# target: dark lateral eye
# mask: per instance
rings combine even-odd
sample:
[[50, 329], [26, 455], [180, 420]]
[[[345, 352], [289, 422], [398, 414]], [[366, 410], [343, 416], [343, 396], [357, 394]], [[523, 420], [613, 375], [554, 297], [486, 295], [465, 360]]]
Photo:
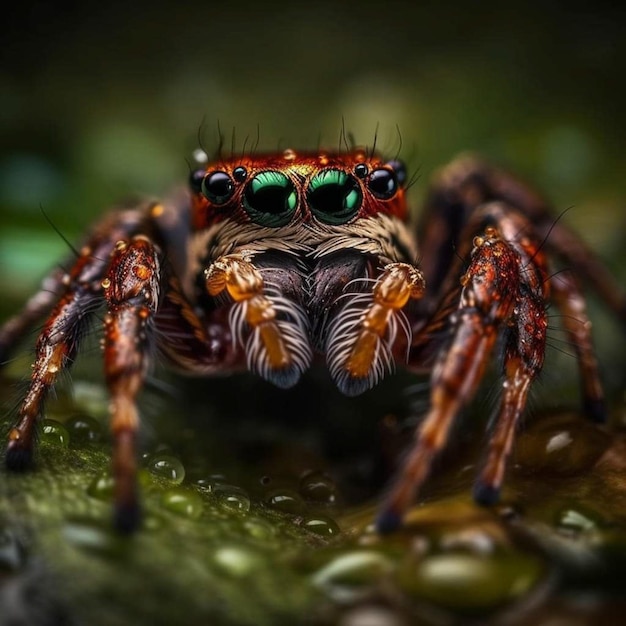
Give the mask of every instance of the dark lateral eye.
[[251, 219], [255, 222], [264, 226], [275, 227], [286, 225], [291, 219], [298, 200], [295, 188], [291, 180], [283, 172], [267, 171], [256, 174], [247, 184], [243, 200], [244, 207]]
[[368, 166], [364, 163], [358, 163], [354, 168], [354, 172], [357, 177], [362, 179], [366, 177], [368, 172]]
[[236, 181], [240, 183], [244, 181], [247, 177], [247, 172], [246, 168], [242, 166], [237, 166], [233, 171], [233, 177]]
[[189, 182], [190, 186], [193, 192], [197, 193], [201, 193], [202, 189], [202, 183], [206, 175], [206, 170], [202, 169], [198, 169], [190, 173]]
[[391, 169], [380, 168], [372, 171], [368, 181], [368, 187], [374, 196], [380, 199], [386, 200], [391, 198], [396, 192], [398, 188], [398, 182], [395, 174]]
[[397, 159], [393, 159], [386, 164], [395, 171], [397, 181], [400, 186], [404, 186], [407, 179], [407, 173], [405, 164], [401, 161]]
[[330, 169], [319, 172], [311, 179], [307, 192], [307, 201], [311, 211], [316, 218], [322, 222], [334, 225], [343, 224], [349, 221], [358, 213], [362, 202], [362, 193], [359, 185], [355, 178], [342, 170]]
[[226, 203], [234, 193], [234, 185], [231, 178], [226, 172], [220, 171], [214, 171], [203, 178], [201, 185], [201, 191], [206, 198], [214, 204], [220, 205]]

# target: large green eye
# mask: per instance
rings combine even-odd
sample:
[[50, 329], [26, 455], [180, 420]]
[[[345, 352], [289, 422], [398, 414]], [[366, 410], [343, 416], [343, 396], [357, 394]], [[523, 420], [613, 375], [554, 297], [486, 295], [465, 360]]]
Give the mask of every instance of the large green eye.
[[351, 220], [359, 211], [362, 201], [362, 194], [360, 186], [354, 177], [342, 170], [330, 169], [319, 172], [311, 179], [307, 192], [307, 201], [311, 211], [316, 218], [322, 222], [334, 225], [343, 224]]
[[297, 194], [293, 183], [285, 174], [275, 171], [267, 171], [256, 174], [247, 184], [243, 199], [244, 208], [253, 221], [264, 226], [275, 227], [286, 225], [291, 219], [297, 204]]

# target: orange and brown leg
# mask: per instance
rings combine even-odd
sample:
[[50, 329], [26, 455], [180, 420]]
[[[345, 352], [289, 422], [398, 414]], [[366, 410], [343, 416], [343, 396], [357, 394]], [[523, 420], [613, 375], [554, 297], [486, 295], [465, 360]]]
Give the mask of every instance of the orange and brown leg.
[[508, 329], [504, 357], [504, 376], [501, 399], [494, 430], [489, 441], [487, 458], [480, 475], [474, 487], [474, 498], [479, 504], [490, 505], [497, 503], [503, 481], [507, 462], [510, 455], [517, 426], [525, 408], [530, 387], [539, 374], [543, 365], [546, 339], [547, 317], [545, 305], [540, 295], [531, 285], [526, 284], [523, 288], [523, 296], [516, 305], [515, 324]]
[[112, 253], [108, 274], [103, 283], [108, 310], [104, 320], [105, 331], [104, 346], [105, 376], [110, 395], [111, 428], [113, 436], [113, 460], [115, 524], [119, 531], [128, 532], [134, 530], [139, 524], [140, 518], [137, 482], [137, 437], [139, 422], [136, 400], [144, 382], [153, 346], [153, 326], [159, 300], [160, 267], [156, 249], [148, 239], [142, 236], [137, 236], [132, 239], [119, 241]]
[[53, 310], [40, 335], [36, 345], [35, 360], [32, 366], [31, 381], [23, 401], [19, 409], [17, 422], [9, 433], [5, 461], [8, 468], [12, 470], [21, 470], [27, 468], [32, 464], [37, 422], [42, 411], [43, 402], [56, 380], [59, 373], [69, 366], [75, 356], [81, 336], [85, 330], [89, 315], [96, 305], [98, 297], [98, 287], [94, 287], [84, 280], [84, 272], [89, 263], [88, 257], [81, 257], [70, 274], [71, 285]]
[[626, 293], [601, 261], [579, 236], [568, 228], [556, 215], [545, 199], [524, 182], [506, 171], [495, 167], [473, 155], [462, 155], [438, 172], [432, 184], [422, 213], [421, 224], [418, 230], [419, 247], [423, 260], [420, 266], [425, 275], [429, 295], [438, 293], [449, 274], [449, 269], [461, 260], [456, 257], [464, 255], [460, 250], [463, 246], [463, 231], [480, 207], [494, 201], [504, 202], [525, 216], [533, 231], [536, 238], [548, 252], [561, 258], [566, 266], [596, 291], [621, 322], [626, 327]]
[[38, 338], [29, 386], [19, 408], [16, 423], [9, 433], [5, 462], [10, 470], [21, 470], [31, 465], [38, 421], [47, 395], [56, 382], [58, 374], [71, 365], [92, 314], [102, 299], [102, 283], [109, 261], [109, 254], [116, 240], [139, 228], [145, 217], [140, 210], [118, 213], [104, 220], [79, 251], [79, 255], [68, 272], [53, 272], [43, 285], [42, 290], [31, 299], [21, 314], [7, 322], [0, 331], [0, 336], [8, 339], [2, 346], [8, 351], [13, 348], [18, 336], [27, 330], [45, 310], [52, 305], [48, 289], [56, 294], [56, 302]]
[[489, 227], [482, 238], [477, 236], [470, 266], [462, 281], [463, 285], [459, 307], [453, 318], [452, 335], [448, 349], [442, 352], [433, 372], [431, 383], [431, 408], [416, 432], [416, 439], [386, 500], [377, 522], [379, 532], [390, 532], [400, 525], [403, 514], [411, 504], [416, 493], [428, 475], [434, 458], [447, 442], [454, 419], [473, 397], [482, 378], [500, 330], [513, 314], [519, 287], [519, 255], [500, 237], [495, 229]]
[[583, 409], [586, 415], [592, 420], [599, 423], [605, 422], [607, 418], [607, 410], [604, 393], [600, 379], [599, 369], [592, 342], [592, 324], [588, 317], [585, 299], [576, 281], [570, 272], [562, 272], [552, 277], [550, 281], [552, 297], [561, 313], [561, 323], [575, 352], [578, 364], [580, 376]]

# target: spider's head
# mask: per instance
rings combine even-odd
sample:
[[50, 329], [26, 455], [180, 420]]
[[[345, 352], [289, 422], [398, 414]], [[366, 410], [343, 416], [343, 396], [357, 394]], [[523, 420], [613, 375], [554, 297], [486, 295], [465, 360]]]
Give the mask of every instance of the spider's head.
[[399, 160], [386, 161], [377, 155], [360, 149], [348, 152], [297, 153], [292, 150], [276, 153], [220, 160], [192, 172], [190, 182], [193, 195], [194, 229], [201, 230], [224, 220], [242, 224], [253, 224], [270, 229], [301, 224], [326, 228], [354, 223], [363, 218], [383, 213], [405, 220], [407, 213], [405, 194], [406, 170]]

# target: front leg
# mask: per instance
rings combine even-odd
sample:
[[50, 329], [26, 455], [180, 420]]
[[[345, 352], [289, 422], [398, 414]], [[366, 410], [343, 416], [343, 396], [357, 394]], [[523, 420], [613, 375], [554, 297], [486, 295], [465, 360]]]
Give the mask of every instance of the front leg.
[[108, 311], [105, 317], [104, 356], [105, 376], [110, 395], [111, 428], [113, 436], [113, 472], [115, 488], [115, 526], [124, 533], [136, 529], [140, 519], [136, 478], [136, 444], [139, 421], [136, 403], [137, 396], [143, 386], [150, 359], [152, 344], [154, 320], [159, 300], [160, 267], [156, 249], [148, 239], [138, 235], [129, 241], [123, 240], [118, 242], [112, 254], [108, 275], [103, 282]]
[[51, 305], [52, 297], [44, 291], [49, 288], [56, 296], [57, 300], [38, 338], [29, 386], [19, 409], [16, 423], [9, 433], [5, 462], [9, 470], [19, 470], [29, 467], [32, 463], [36, 426], [48, 393], [53, 387], [60, 373], [71, 366], [91, 317], [102, 300], [102, 282], [107, 270], [111, 250], [118, 239], [129, 236], [145, 225], [147, 213], [153, 208], [151, 204], [138, 209], [116, 213], [101, 222], [80, 250], [79, 255], [67, 273], [55, 271], [43, 282], [42, 290], [31, 299], [22, 313], [8, 321], [0, 330], [0, 358], [12, 350], [21, 336]]
[[[517, 318], [525, 321], [516, 308], [520, 291], [520, 255], [506, 242], [502, 240], [494, 228], [488, 228], [484, 236], [475, 238], [471, 264], [462, 280], [463, 286], [458, 309], [453, 318], [452, 334], [448, 347], [441, 353], [432, 375], [430, 409], [417, 431], [415, 441], [377, 520], [379, 532], [389, 532], [399, 527], [403, 515], [411, 504], [417, 491], [428, 476], [434, 459], [447, 442], [452, 424], [459, 413], [472, 399], [482, 378], [497, 339], [504, 325]], [[512, 348], [507, 363], [505, 390], [509, 385], [515, 385], [515, 393], [504, 395], [500, 423], [508, 425], [515, 424], [524, 404], [529, 381], [526, 372], [519, 372], [520, 357]], [[538, 338], [541, 354], [546, 338], [541, 342]], [[508, 454], [508, 435], [503, 446]], [[536, 376], [538, 367], [531, 373]]]

